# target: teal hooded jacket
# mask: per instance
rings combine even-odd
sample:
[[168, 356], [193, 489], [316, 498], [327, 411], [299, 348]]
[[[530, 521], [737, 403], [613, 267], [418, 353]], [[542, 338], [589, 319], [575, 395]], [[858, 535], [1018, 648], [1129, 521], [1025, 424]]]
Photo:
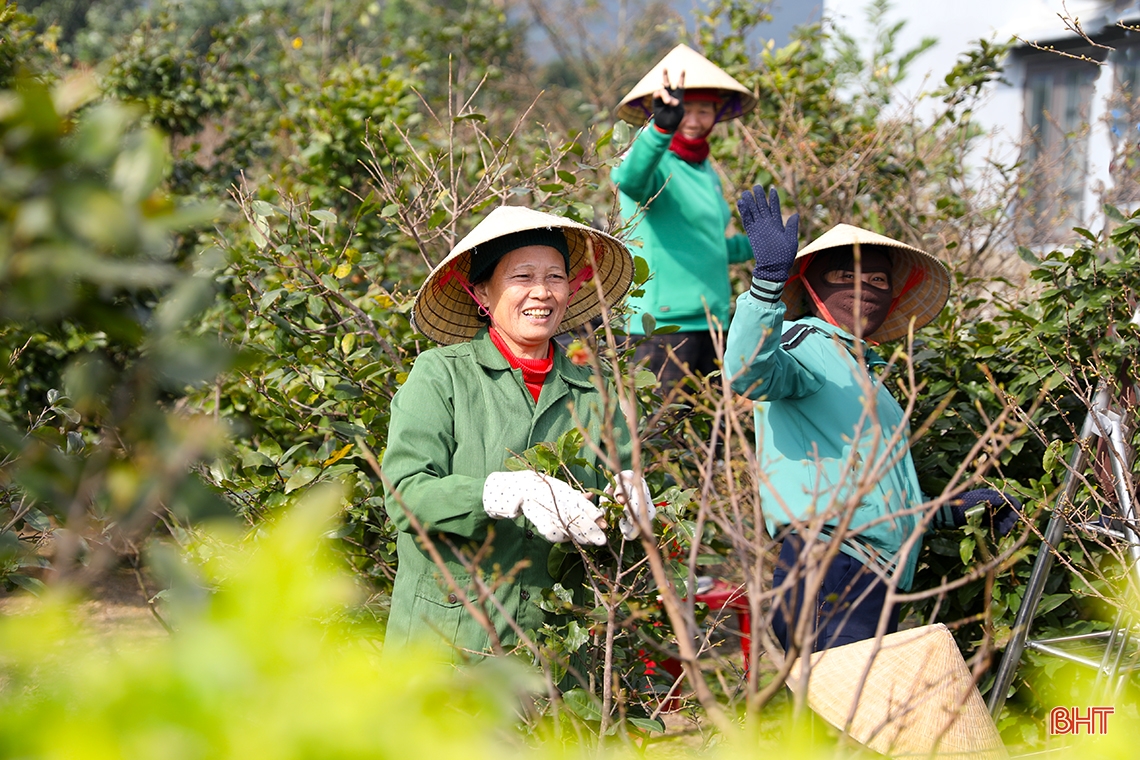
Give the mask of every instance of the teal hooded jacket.
[[728, 324], [731, 291], [728, 264], [752, 260], [751, 248], [745, 235], [724, 236], [732, 215], [723, 195], [720, 179], [708, 160], [690, 164], [668, 149], [673, 135], [660, 132], [652, 123], [640, 131], [622, 162], [610, 174], [620, 193], [621, 214], [625, 220], [636, 220], [630, 238], [642, 243], [641, 249], [631, 249], [646, 260], [653, 276], [645, 285], [643, 296], [631, 296], [627, 302], [636, 312], [628, 329], [634, 334], [644, 334], [640, 313], [650, 313], [659, 325], [678, 325], [682, 331], [695, 332], [709, 330], [707, 311], [724, 326]]
[[[593, 604], [584, 595], [580, 562], [575, 579], [553, 576], [550, 557], [554, 545], [546, 541], [522, 516], [514, 520], [493, 520], [484, 513], [481, 494], [488, 473], [506, 470], [505, 461], [539, 443], [554, 440], [581, 423], [588, 438], [602, 445], [606, 419], [612, 421], [622, 470], [630, 465], [630, 437], [623, 415], [611, 409], [607, 414], [590, 368], [572, 364], [559, 347], [536, 404], [518, 370], [511, 368], [483, 327], [471, 341], [430, 349], [418, 356], [408, 377], [392, 400], [388, 441], [381, 468], [391, 488], [386, 492], [385, 509], [397, 530], [398, 563], [386, 636], [386, 650], [416, 642], [444, 641], [456, 660], [464, 659], [463, 652], [489, 652], [492, 638], [463, 605], [461, 593], [473, 600], [478, 596], [471, 574], [455, 552], [472, 557], [481, 551], [477, 572], [494, 589], [498, 605], [487, 599], [481, 605], [507, 649], [518, 641], [508, 617], [523, 630], [535, 631], [551, 618], [538, 606], [544, 590], [561, 581], [573, 594], [574, 604]], [[605, 488], [604, 465], [587, 444], [579, 455], [591, 465], [571, 468], [583, 488]], [[414, 529], [413, 518], [425, 528], [459, 589], [451, 587]]]
[[[947, 507], [929, 519], [909, 448], [909, 427], [903, 411], [874, 370], [887, 362], [846, 332], [813, 316], [784, 322], [785, 306], [779, 297], [783, 284], [754, 281], [753, 291], [740, 295], [727, 338], [724, 366], [735, 391], [754, 399], [756, 450], [760, 473], [760, 492], [768, 531], [774, 536], [816, 518], [823, 540], [844, 520], [848, 520], [841, 551], [867, 564], [873, 561], [898, 578], [899, 590], [911, 588], [921, 542], [921, 534], [931, 522], [938, 528], [953, 524]], [[903, 549], [916, 530], [921, 532], [908, 551]]]

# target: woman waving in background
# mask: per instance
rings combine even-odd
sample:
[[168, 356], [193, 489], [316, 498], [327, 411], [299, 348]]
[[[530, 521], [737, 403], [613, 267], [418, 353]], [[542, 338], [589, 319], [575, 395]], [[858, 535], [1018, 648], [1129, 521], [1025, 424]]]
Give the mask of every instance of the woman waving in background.
[[[755, 264], [750, 292], [740, 295], [725, 349], [725, 368], [735, 391], [754, 399], [756, 450], [762, 504], [769, 534], [783, 543], [774, 575], [773, 629], [787, 652], [818, 650], [847, 644], [898, 630], [898, 608], [887, 606], [888, 578], [903, 592], [911, 588], [923, 535], [929, 528], [962, 527], [972, 509], [984, 510], [998, 535], [1005, 535], [1017, 525], [1021, 504], [1015, 497], [992, 489], [969, 490], [944, 499], [935, 513], [922, 492], [909, 446], [910, 431], [905, 413], [889, 391], [887, 364], [871, 347], [878, 342], [897, 340], [933, 321], [947, 301], [951, 282], [944, 264], [922, 250], [862, 228], [840, 223], [797, 253], [798, 214], [784, 221], [775, 187], [768, 195], [758, 186], [740, 198], [738, 207], [753, 250]], [[810, 586], [803, 569], [827, 556], [831, 540], [839, 540], [838, 550]]]
[[[510, 649], [519, 642], [519, 632], [538, 630], [546, 620], [541, 593], [559, 583], [573, 592], [575, 605], [586, 603], [581, 562], [549, 562], [554, 543], [604, 544], [610, 539], [601, 509], [590, 501], [584, 490], [607, 487], [606, 460], [628, 466], [631, 442], [625, 419], [612, 400], [607, 406], [589, 367], [573, 365], [552, 338], [589, 320], [603, 309], [594, 280], [600, 281], [606, 304], [611, 306], [625, 295], [632, 278], [632, 256], [617, 239], [567, 219], [519, 207], [499, 207], [473, 229], [429, 275], [416, 297], [413, 320], [418, 330], [442, 345], [422, 353], [392, 402], [388, 443], [382, 466], [388, 488], [384, 507], [398, 530], [398, 561], [385, 648], [443, 640], [455, 661]], [[566, 480], [527, 470], [508, 471], [506, 461], [532, 447], [578, 429], [603, 448], [606, 426], [613, 430], [618, 450], [599, 457], [589, 445], [579, 454], [589, 465], [571, 467]], [[646, 487], [624, 469], [617, 477], [616, 500], [627, 505], [619, 525], [622, 537], [632, 539], [655, 515]]]
[[[649, 337], [636, 351], [636, 359], [648, 359], [648, 368], [660, 376], [665, 394], [690, 371], [707, 374], [716, 368], [716, 355], [708, 318], [716, 319], [719, 329], [727, 328], [731, 293], [728, 264], [752, 260], [752, 255], [746, 235], [725, 236], [732, 215], [723, 195], [721, 181], [709, 160], [709, 136], [716, 123], [741, 116], [754, 108], [757, 99], [743, 85], [691, 48], [680, 44], [655, 66], [620, 102], [618, 117], [639, 126], [650, 120], [636, 137], [621, 164], [612, 171], [612, 179], [620, 192], [622, 218], [635, 222], [630, 237], [642, 241], [641, 253], [653, 274], [641, 296], [629, 299], [635, 312], [628, 329], [633, 336], [646, 334], [640, 314], [650, 314], [659, 326], [676, 325], [678, 332]], [[670, 348], [677, 361], [669, 360]]]

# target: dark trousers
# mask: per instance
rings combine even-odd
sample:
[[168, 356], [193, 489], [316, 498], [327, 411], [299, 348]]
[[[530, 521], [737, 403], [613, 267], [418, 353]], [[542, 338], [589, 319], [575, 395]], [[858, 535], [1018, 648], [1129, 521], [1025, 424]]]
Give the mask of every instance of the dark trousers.
[[[840, 552], [831, 562], [817, 595], [807, 602], [814, 608], [814, 635], [811, 651], [817, 651], [875, 637], [886, 599], [887, 587], [879, 577], [854, 558]], [[772, 601], [774, 606], [772, 625], [777, 638], [788, 652], [792, 633], [800, 617], [805, 595], [803, 577], [798, 582]], [[794, 534], [785, 537], [773, 576], [773, 588], [780, 587], [799, 560], [804, 548], [804, 541]], [[892, 633], [898, 630], [899, 609], [897, 605], [889, 616], [886, 633]]]
[[657, 375], [662, 385], [661, 394], [665, 396], [690, 373], [706, 375], [717, 369], [716, 362], [717, 357], [711, 333], [705, 331], [697, 332], [677, 332], [669, 334], [650, 336], [635, 349], [635, 359], [639, 362], [648, 358], [646, 368]]

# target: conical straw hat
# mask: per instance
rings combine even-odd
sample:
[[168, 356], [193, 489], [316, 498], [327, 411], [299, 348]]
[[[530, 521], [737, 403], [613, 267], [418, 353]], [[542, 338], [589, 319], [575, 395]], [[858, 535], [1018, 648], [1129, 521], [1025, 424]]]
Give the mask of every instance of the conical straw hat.
[[671, 51], [640, 80], [620, 102], [617, 113], [618, 117], [627, 122], [639, 126], [645, 123], [653, 114], [653, 93], [662, 87], [664, 70], [668, 70], [671, 83], [676, 84], [682, 71], [685, 75], [684, 89], [716, 89], [722, 92], [724, 103], [717, 117], [717, 122], [740, 117], [754, 108], [757, 102], [755, 95], [734, 78], [696, 51], [684, 44], [680, 44]]
[[[830, 723], [875, 751], [891, 757], [927, 757], [990, 760], [1007, 759], [1008, 755], [969, 670], [947, 628], [939, 623], [884, 636], [877, 647], [874, 638], [812, 654], [806, 700], [809, 706]], [[800, 693], [803, 658], [794, 663], [787, 682], [794, 692]]]
[[907, 335], [910, 321], [914, 320], [914, 330], [919, 329], [935, 319], [947, 302], [950, 288], [950, 276], [944, 264], [933, 256], [919, 249], [865, 229], [846, 224], [838, 224], [798, 252], [789, 280], [783, 292], [783, 299], [787, 307], [787, 319], [796, 319], [809, 313], [807, 293], [800, 276], [811, 255], [829, 249], [855, 245], [878, 245], [896, 249], [891, 252], [893, 289], [897, 302], [882, 325], [874, 332], [863, 337], [876, 342], [890, 341]]
[[632, 257], [625, 245], [614, 237], [568, 219], [522, 207], [502, 206], [494, 210], [455, 246], [446, 258], [432, 270], [419, 291], [414, 302], [412, 320], [417, 330], [438, 343], [451, 344], [471, 339], [485, 322], [480, 320], [477, 305], [464, 286], [469, 278], [472, 252], [481, 244], [511, 233], [526, 230], [560, 228], [565, 235], [569, 250], [569, 275], [572, 280], [591, 264], [587, 246], [592, 244], [595, 260], [594, 275], [585, 281], [572, 297], [558, 331], [563, 332], [583, 324], [602, 312], [594, 278], [600, 278], [607, 306], [612, 306], [625, 295], [632, 281], [633, 269]]

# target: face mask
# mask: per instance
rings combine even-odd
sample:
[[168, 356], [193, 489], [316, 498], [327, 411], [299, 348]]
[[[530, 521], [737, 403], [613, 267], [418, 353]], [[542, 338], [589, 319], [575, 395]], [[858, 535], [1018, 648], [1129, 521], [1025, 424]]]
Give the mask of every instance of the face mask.
[[861, 264], [859, 268], [859, 300], [856, 300], [856, 270], [853, 252], [849, 249], [822, 252], [812, 259], [803, 276], [816, 313], [828, 322], [855, 335], [856, 311], [864, 326], [858, 334], [865, 336], [872, 334], [881, 326], [888, 316], [893, 298], [891, 277], [892, 267], [889, 256], [880, 250], [864, 247], [861, 253]]

